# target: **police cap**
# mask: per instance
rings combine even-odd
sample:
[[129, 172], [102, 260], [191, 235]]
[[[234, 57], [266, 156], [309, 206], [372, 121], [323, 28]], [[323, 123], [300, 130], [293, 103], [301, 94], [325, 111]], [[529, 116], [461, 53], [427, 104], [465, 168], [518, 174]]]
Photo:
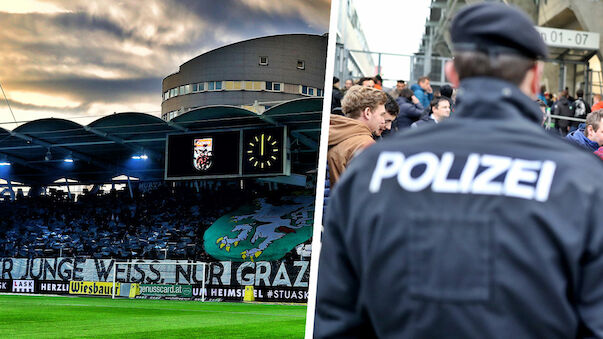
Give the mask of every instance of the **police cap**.
[[499, 3], [484, 2], [479, 4], [467, 6], [458, 12], [451, 23], [450, 33], [455, 51], [480, 51], [489, 55], [510, 54], [518, 54], [533, 59], [543, 58], [547, 56], [547, 47], [530, 18], [520, 10], [510, 6]]

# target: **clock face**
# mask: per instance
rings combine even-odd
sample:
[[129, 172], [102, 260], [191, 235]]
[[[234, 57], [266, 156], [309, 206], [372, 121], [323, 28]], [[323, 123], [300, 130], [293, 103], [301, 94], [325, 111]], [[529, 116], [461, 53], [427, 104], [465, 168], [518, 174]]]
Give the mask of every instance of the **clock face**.
[[287, 142], [284, 127], [265, 127], [267, 128], [249, 129], [244, 129], [242, 135], [242, 175], [249, 175], [258, 176], [267, 175], [282, 175], [285, 168], [286, 150], [285, 146]]
[[245, 147], [244, 155], [246, 160], [253, 168], [262, 170], [271, 168], [278, 164], [276, 163], [280, 157], [280, 146], [278, 138], [274, 134], [267, 132], [259, 132], [254, 134], [249, 138]]

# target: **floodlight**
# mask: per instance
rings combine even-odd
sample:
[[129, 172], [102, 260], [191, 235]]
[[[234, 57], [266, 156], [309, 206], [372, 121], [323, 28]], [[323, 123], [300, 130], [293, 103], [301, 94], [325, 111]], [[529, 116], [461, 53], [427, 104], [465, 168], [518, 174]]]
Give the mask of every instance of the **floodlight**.
[[147, 160], [148, 158], [148, 156], [144, 153], [140, 154], [137, 154], [131, 157], [132, 159], [137, 160]]

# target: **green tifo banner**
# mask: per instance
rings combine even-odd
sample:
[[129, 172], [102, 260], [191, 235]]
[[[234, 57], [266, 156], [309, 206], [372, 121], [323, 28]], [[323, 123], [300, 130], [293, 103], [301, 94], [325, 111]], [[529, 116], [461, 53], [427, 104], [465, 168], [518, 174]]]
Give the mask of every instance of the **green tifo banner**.
[[269, 201], [265, 198], [258, 198], [253, 205], [245, 205], [233, 212], [221, 217], [205, 231], [203, 239], [205, 251], [214, 258], [220, 260], [241, 262], [248, 261], [269, 261], [280, 260], [290, 251], [298, 245], [310, 239], [312, 235], [314, 214], [314, 196], [306, 195], [281, 196], [278, 201]]
[[140, 288], [140, 295], [149, 296], [165, 296], [188, 297], [192, 297], [192, 285], [168, 285], [146, 284], [141, 284], [139, 288]]

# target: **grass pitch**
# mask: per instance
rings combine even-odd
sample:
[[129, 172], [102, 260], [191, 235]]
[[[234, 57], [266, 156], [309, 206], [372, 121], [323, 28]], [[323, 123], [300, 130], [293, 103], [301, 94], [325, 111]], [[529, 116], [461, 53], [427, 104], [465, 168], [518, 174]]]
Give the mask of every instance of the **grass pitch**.
[[303, 338], [306, 312], [306, 305], [252, 304], [157, 300], [137, 300], [82, 297], [65, 297], [0, 295], [0, 338], [66, 338], [83, 337], [106, 338], [183, 338]]

